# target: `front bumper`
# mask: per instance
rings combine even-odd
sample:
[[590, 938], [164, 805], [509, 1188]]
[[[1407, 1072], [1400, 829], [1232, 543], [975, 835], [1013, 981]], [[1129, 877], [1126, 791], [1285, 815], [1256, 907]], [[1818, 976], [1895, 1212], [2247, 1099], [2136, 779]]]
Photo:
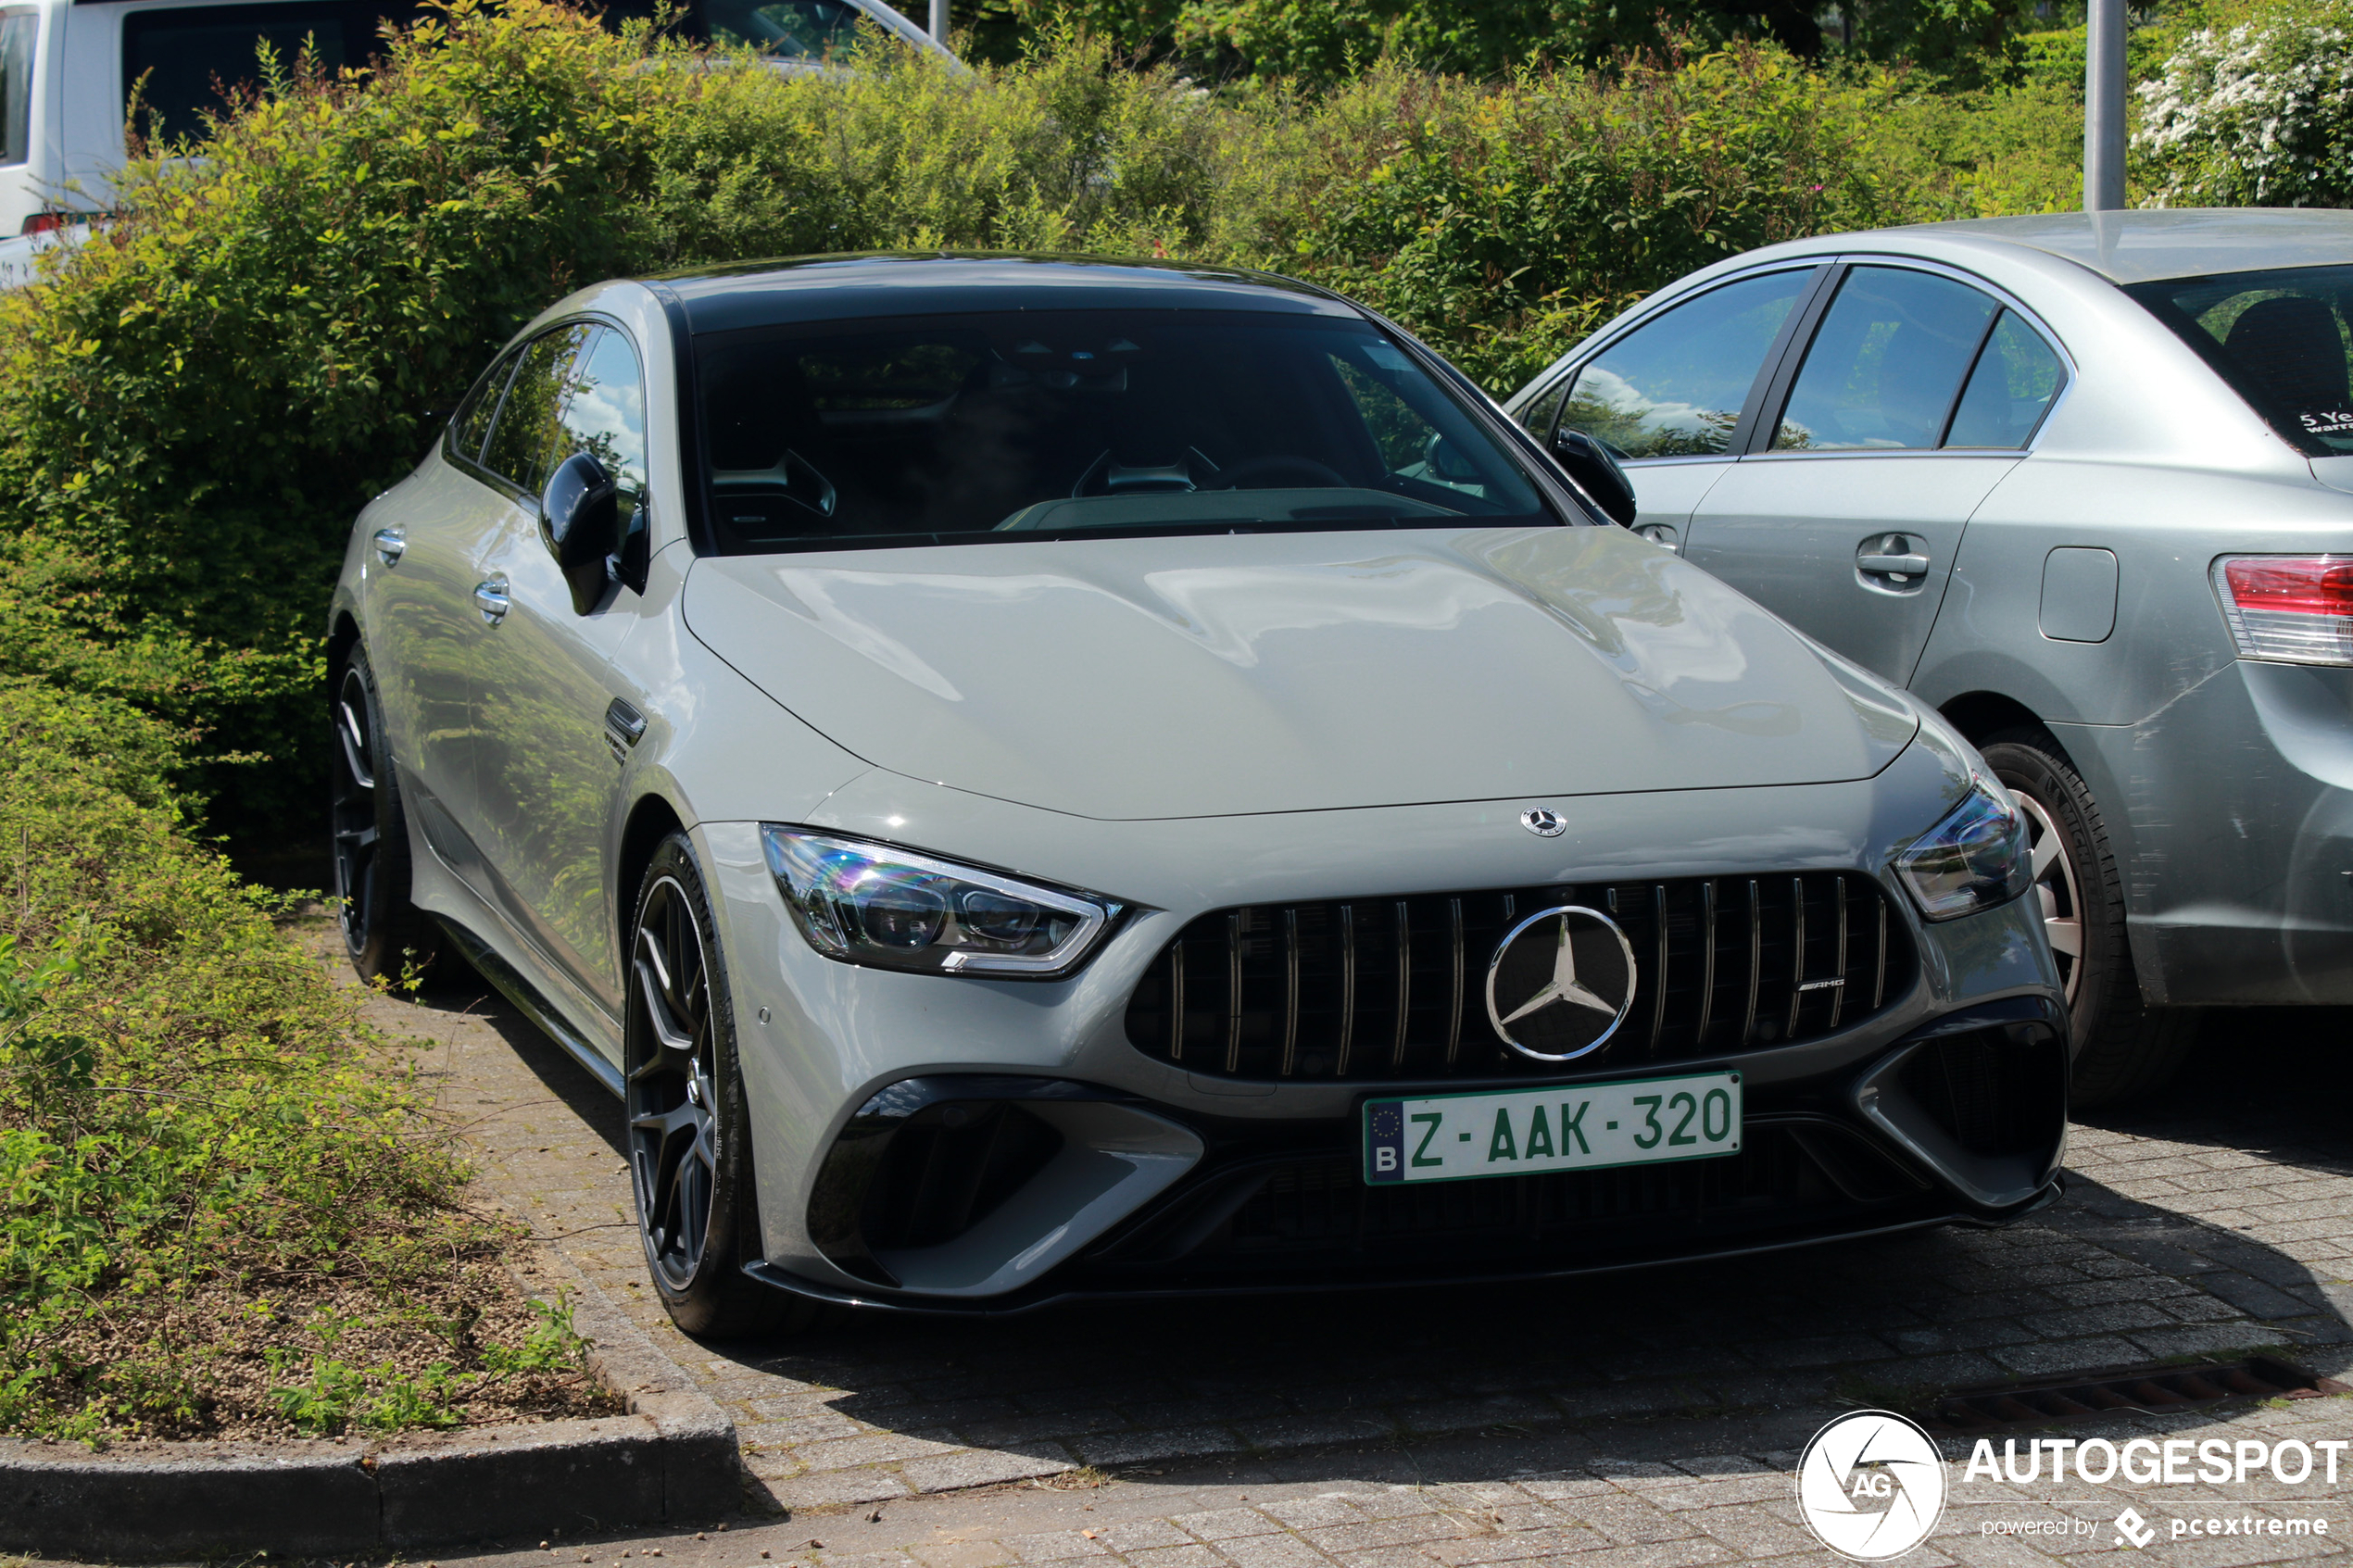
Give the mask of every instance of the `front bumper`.
[[[812, 1205], [828, 1258], [860, 1278], [847, 1285], [762, 1261], [753, 1275], [798, 1294], [866, 1308], [955, 1314], [1019, 1312], [1064, 1299], [1421, 1286], [1556, 1277], [1760, 1252], [1951, 1223], [2004, 1223], [2056, 1197], [2066, 1127], [2067, 1047], [2062, 1012], [2047, 998], [2021, 997], [1944, 1016], [1852, 1073], [1769, 1086], [1749, 1101], [1742, 1153], [1719, 1160], [1544, 1173], [1415, 1187], [1365, 1185], [1356, 1118], [1275, 1121], [1188, 1115], [1090, 1085], [1041, 1078], [943, 1074], [896, 1084], [862, 1108], [829, 1160]], [[977, 1293], [935, 1288], [973, 1254], [1051, 1243], [1049, 1226], [1085, 1227], [1083, 1196], [1115, 1196], [1125, 1181], [1143, 1195], [1039, 1274], [1007, 1288]], [[1063, 1134], [1058, 1150], [1007, 1134], [1013, 1119]], [[1092, 1168], [1111, 1178], [1075, 1193], [1071, 1173]], [[1082, 1144], [1088, 1125], [1112, 1133], [1100, 1148]]]
[[[2064, 1040], [2054, 970], [2027, 901], [1929, 927], [1888, 881], [1885, 856], [1950, 805], [1954, 771], [1917, 746], [1875, 778], [1844, 784], [1556, 800], [1570, 832], [1549, 841], [1521, 830], [1518, 801], [1176, 821], [1099, 823], [873, 772], [834, 795], [811, 825], [945, 853], [1115, 897], [1135, 909], [1081, 971], [1061, 981], [994, 980], [864, 969], [819, 957], [787, 920], [751, 822], [702, 822], [694, 831], [713, 897], [750, 1117], [765, 1270], [812, 1292], [955, 1311], [997, 1310], [1075, 1292], [1252, 1289], [1532, 1274], [1743, 1250], [1955, 1219], [1999, 1220], [2047, 1189], [2064, 1132]], [[1736, 1066], [1752, 1117], [1777, 1119], [1753, 1158], [1694, 1163], [1680, 1176], [1618, 1171], [1465, 1184], [1449, 1197], [1365, 1198], [1355, 1177], [1357, 1108], [1368, 1095], [1441, 1092], [1465, 1085], [1402, 1073], [1271, 1083], [1151, 1054], [1130, 1034], [1129, 1005], [1179, 933], [1210, 910], [1279, 902], [1581, 884], [1614, 878], [1744, 878], [1767, 872], [1866, 878], [1885, 891], [1916, 961], [1881, 1007], [1806, 1037], [1730, 1052], [1710, 1044], [1667, 1060], [1656, 1024], [1565, 1070], [1530, 1070], [1513, 1083], [1567, 1085]], [[2036, 1031], [2051, 1089], [1987, 1135], [2025, 1163], [2002, 1173], [1980, 1169], [1985, 1127], [1942, 1135], [1916, 1112], [1902, 1062], [1931, 1049], [1923, 1034], [1958, 1012], [1995, 1004], [2041, 1010], [1983, 1024]], [[882, 1175], [890, 1123], [907, 1124], [940, 1152], [937, 1164]], [[998, 1152], [959, 1174], [962, 1147], [1001, 1137]], [[1024, 1092], [938, 1085], [976, 1076], [1014, 1081]], [[1937, 1092], [1971, 1115], [1968, 1073]], [[843, 1150], [863, 1145], [866, 1173], [844, 1174]]]

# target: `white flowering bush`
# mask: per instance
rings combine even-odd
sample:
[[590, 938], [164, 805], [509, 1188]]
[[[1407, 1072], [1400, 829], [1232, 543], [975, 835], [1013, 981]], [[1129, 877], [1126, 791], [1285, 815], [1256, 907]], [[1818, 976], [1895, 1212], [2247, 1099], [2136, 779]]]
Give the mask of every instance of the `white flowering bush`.
[[2154, 206], [2353, 207], [2353, 0], [2320, 0], [2270, 10], [2228, 30], [2202, 29], [2186, 35], [2159, 75], [2141, 85], [2134, 144]]

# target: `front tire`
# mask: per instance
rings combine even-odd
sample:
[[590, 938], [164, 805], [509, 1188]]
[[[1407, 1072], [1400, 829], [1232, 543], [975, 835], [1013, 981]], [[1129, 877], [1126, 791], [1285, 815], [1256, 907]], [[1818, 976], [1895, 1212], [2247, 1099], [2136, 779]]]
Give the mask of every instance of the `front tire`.
[[724, 966], [704, 883], [688, 839], [674, 833], [659, 847], [641, 881], [629, 934], [625, 1035], [627, 1148], [638, 1226], [652, 1283], [674, 1323], [689, 1335], [724, 1339], [810, 1326], [821, 1309], [747, 1277], [742, 1265], [759, 1256], [759, 1231], [746, 1107]]
[[2065, 991], [2076, 1050], [2070, 1099], [2079, 1108], [2112, 1102], [2156, 1091], [2174, 1075], [2196, 1038], [2198, 1015], [2194, 1010], [2148, 1008], [2142, 998], [2130, 950], [2120, 875], [2092, 793], [2048, 732], [2037, 728], [2007, 731], [1987, 738], [1981, 750], [1998, 780], [2014, 794], [2027, 821], [2035, 882], [2028, 896], [2038, 902]]
[[334, 887], [346, 952], [357, 973], [371, 984], [422, 977], [431, 972], [442, 943], [438, 925], [410, 902], [411, 871], [410, 848], [394, 762], [373, 674], [363, 649], [355, 644], [334, 671], [331, 698], [331, 810]]

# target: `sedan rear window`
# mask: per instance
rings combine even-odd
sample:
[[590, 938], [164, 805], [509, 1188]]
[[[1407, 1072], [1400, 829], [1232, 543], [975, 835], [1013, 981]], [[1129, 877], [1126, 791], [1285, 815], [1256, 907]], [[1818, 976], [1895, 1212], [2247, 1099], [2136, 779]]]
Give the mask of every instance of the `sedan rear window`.
[[1524, 465], [1460, 395], [1370, 324], [1237, 312], [1127, 310], [1000, 313], [742, 331], [703, 336], [696, 344], [707, 517], [723, 553], [1091, 535], [1555, 523]]
[[2348, 368], [2353, 366], [2353, 266], [2255, 271], [2126, 286], [2125, 291], [2183, 338], [2288, 442], [2310, 457], [2353, 453], [2353, 395], [2348, 393]]

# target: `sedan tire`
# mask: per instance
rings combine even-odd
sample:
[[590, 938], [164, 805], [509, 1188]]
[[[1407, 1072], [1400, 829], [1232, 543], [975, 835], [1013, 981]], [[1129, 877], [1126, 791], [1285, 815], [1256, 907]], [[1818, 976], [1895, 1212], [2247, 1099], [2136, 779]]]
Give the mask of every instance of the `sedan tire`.
[[720, 1340], [813, 1326], [823, 1307], [762, 1285], [744, 1273], [744, 1264], [760, 1257], [759, 1228], [744, 1088], [736, 1060], [733, 1012], [715, 922], [690, 842], [674, 833], [659, 847], [641, 882], [630, 927], [625, 1035], [627, 1148], [639, 1230], [653, 1284], [673, 1321], [686, 1333]]
[[2041, 729], [2018, 729], [1989, 736], [1981, 749], [1998, 780], [2016, 795], [2027, 822], [2035, 879], [2028, 897], [2039, 901], [2068, 1001], [2076, 1051], [2070, 1098], [2079, 1108], [2120, 1100], [2159, 1089], [2175, 1074], [2196, 1037], [2198, 1014], [2193, 1010], [2150, 1008], [2144, 1003], [2130, 950], [2121, 879], [2096, 803], [2054, 738]]
[[362, 648], [355, 645], [334, 671], [331, 700], [333, 740], [330, 750], [333, 884], [347, 955], [359, 976], [368, 982], [396, 982], [430, 973], [441, 947], [441, 931], [429, 916], [410, 903], [410, 848], [394, 762], [372, 671]]

